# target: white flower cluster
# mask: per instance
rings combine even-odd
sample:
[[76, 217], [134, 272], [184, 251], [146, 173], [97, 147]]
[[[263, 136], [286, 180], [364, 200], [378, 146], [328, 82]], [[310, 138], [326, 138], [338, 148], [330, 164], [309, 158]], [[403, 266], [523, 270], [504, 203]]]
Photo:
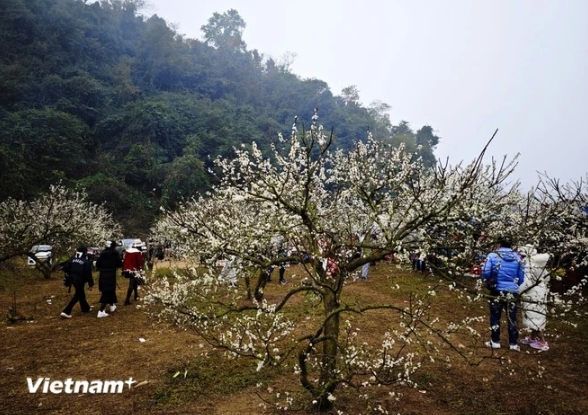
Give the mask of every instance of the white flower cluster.
[[[419, 157], [369, 137], [348, 152], [328, 150], [335, 137], [326, 135], [315, 112], [310, 130], [300, 132], [294, 124], [290, 140], [280, 139], [266, 156], [254, 142], [249, 148], [235, 149], [235, 158], [215, 160], [216, 185], [208, 194], [185, 201], [173, 211], [166, 211], [153, 231], [159, 239], [174, 240], [188, 255], [207, 259], [208, 271], [196, 270], [188, 275], [178, 275], [153, 287], [153, 298], [164, 305], [162, 315], [192, 327], [227, 350], [232, 357], [247, 356], [257, 360], [259, 369], [285, 358], [295, 349], [299, 356], [295, 370], [320, 407], [329, 407], [336, 387], [360, 372], [368, 384], [399, 383], [412, 384], [411, 375], [419, 368], [420, 358], [415, 350], [441, 350], [428, 340], [435, 334], [448, 343], [456, 332], [477, 336], [478, 316], [437, 329], [435, 319], [428, 319], [430, 302], [441, 288], [432, 285], [427, 301], [419, 300], [405, 308], [383, 305], [408, 317], [388, 332], [380, 347], [357, 341], [357, 330], [341, 329], [338, 322], [348, 312], [369, 312], [342, 301], [347, 278], [366, 263], [381, 261], [391, 255], [406, 261], [415, 251], [430, 258], [436, 274], [449, 279], [449, 291], [467, 303], [483, 299], [479, 289], [467, 290], [458, 281], [480, 251], [487, 251], [495, 237], [507, 231], [520, 241], [544, 246], [563, 255], [579, 250], [586, 239], [586, 216], [579, 213], [587, 199], [583, 182], [567, 187], [545, 178], [530, 193], [522, 194], [517, 183], [508, 183], [517, 159], [483, 165], [483, 153], [468, 165], [439, 164], [433, 169], [425, 169]], [[281, 297], [272, 296], [273, 306], [264, 303], [266, 270], [286, 260], [300, 259], [303, 283], [286, 291]], [[312, 298], [325, 317], [311, 328], [306, 318], [291, 317], [289, 305], [302, 295]], [[236, 257], [238, 289], [230, 292], [218, 280], [215, 262]], [[288, 244], [288, 254], [272, 248], [277, 234]]]
[[102, 243], [120, 236], [120, 226], [113, 221], [111, 216], [104, 207], [89, 202], [85, 193], [70, 190], [61, 185], [52, 185], [46, 193], [31, 201], [14, 200], [10, 198], [0, 203], [0, 259], [4, 260], [16, 256], [28, 253], [32, 246], [38, 244], [47, 244], [53, 247], [54, 254], [61, 254], [70, 252], [81, 243]]

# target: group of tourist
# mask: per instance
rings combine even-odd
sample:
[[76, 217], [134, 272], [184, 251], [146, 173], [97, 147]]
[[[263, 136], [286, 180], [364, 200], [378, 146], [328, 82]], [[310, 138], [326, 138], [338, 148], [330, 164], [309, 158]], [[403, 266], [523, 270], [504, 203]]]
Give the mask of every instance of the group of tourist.
[[[99, 301], [100, 305], [97, 317], [102, 318], [107, 317], [116, 310], [118, 301], [116, 292], [117, 286], [117, 270], [121, 267], [123, 277], [127, 278], [129, 281], [124, 305], [130, 305], [132, 296], [135, 301], [139, 300], [138, 285], [144, 280], [142, 252], [131, 246], [124, 247], [122, 254], [117, 251], [117, 243], [109, 241], [104, 249], [96, 260], [96, 267], [99, 272], [98, 287], [101, 294]], [[87, 255], [87, 247], [81, 244], [76, 250], [75, 255], [64, 263], [63, 270], [67, 276], [66, 280], [74, 289], [74, 293], [70, 301], [59, 315], [64, 318], [71, 318], [73, 308], [79, 301], [81, 310], [84, 314], [92, 310], [86, 298], [85, 288], [88, 284], [88, 289], [92, 290], [94, 283], [92, 272], [92, 265]], [[105, 310], [109, 306], [108, 312]]]
[[519, 338], [519, 329], [517, 319], [519, 296], [521, 301], [523, 327], [532, 333], [520, 342], [535, 349], [543, 351], [549, 350], [549, 346], [544, 336], [547, 311], [546, 307], [548, 291], [547, 285], [549, 276], [545, 269], [550, 254], [539, 254], [531, 245], [526, 245], [515, 251], [511, 240], [507, 237], [501, 237], [498, 241], [498, 248], [488, 255], [483, 267], [481, 277], [490, 291], [489, 298], [491, 339], [484, 344], [491, 349], [501, 349], [500, 336], [502, 310], [507, 310], [509, 350], [520, 351]]
[[[550, 255], [537, 253], [533, 246], [526, 245], [515, 251], [511, 240], [507, 236], [498, 239], [497, 249], [488, 255], [483, 266], [481, 277], [489, 290], [489, 299], [491, 339], [484, 344], [491, 349], [501, 349], [500, 336], [502, 311], [507, 310], [509, 350], [520, 351], [519, 339], [519, 329], [517, 320], [519, 297], [521, 301], [523, 327], [531, 332], [520, 343], [545, 352], [550, 348], [543, 334], [546, 324], [546, 307], [548, 275], [545, 268]], [[122, 275], [129, 281], [124, 305], [130, 305], [134, 293], [134, 301], [139, 299], [138, 286], [143, 279], [143, 255], [139, 250], [130, 246], [124, 247], [122, 258], [115, 242], [108, 242], [106, 248], [95, 261], [99, 274], [98, 287], [101, 293], [98, 318], [107, 317], [117, 309], [117, 270], [122, 267]], [[88, 249], [83, 245], [78, 247], [74, 256], [65, 263], [64, 272], [69, 276], [68, 281], [74, 289], [73, 297], [60, 314], [64, 318], [71, 318], [72, 309], [79, 301], [82, 313], [90, 312], [91, 308], [86, 298], [85, 289], [86, 283], [91, 291], [94, 284], [92, 273], [92, 265], [86, 255]], [[237, 284], [235, 260], [234, 256], [228, 260], [221, 274], [233, 287]], [[285, 263], [279, 263], [279, 282], [285, 284]], [[285, 257], [284, 242], [281, 238], [274, 249], [281, 256]], [[367, 279], [367, 269], [362, 269], [361, 279]], [[268, 282], [274, 268], [273, 266], [267, 272]], [[326, 270], [332, 272], [327, 265]]]

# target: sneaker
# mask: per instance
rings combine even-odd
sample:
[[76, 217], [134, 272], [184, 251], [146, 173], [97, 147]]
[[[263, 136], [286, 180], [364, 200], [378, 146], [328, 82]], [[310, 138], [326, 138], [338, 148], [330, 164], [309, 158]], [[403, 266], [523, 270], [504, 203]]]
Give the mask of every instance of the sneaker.
[[286, 280], [281, 280], [280, 283], [281, 284], [283, 285], [287, 283]]
[[487, 341], [486, 343], [485, 341], [485, 346], [489, 348], [496, 349], [500, 349], [501, 347], [500, 343], [496, 343], [492, 341]]
[[510, 350], [516, 351], [520, 351], [521, 350], [519, 345], [517, 344], [510, 344], [509, 346]]
[[530, 342], [530, 346], [535, 349], [542, 351], [546, 351], [549, 350], [549, 346], [547, 342], [542, 342], [538, 339], [531, 343]]
[[110, 306], [110, 311], [111, 313], [115, 311], [117, 307], [115, 306], [117, 305], [113, 304]]
[[108, 317], [108, 313], [107, 313], [104, 311], [99, 311], [97, 317], [100, 318]]
[[528, 336], [521, 340], [521, 343], [525, 345], [529, 345], [537, 340], [537, 339]]
[[141, 299], [141, 298], [137, 296], [137, 297], [134, 298], [135, 301], [137, 301]]
[[71, 314], [68, 314], [64, 312], [61, 312], [60, 315], [62, 318], [66, 318], [68, 319], [72, 318]]

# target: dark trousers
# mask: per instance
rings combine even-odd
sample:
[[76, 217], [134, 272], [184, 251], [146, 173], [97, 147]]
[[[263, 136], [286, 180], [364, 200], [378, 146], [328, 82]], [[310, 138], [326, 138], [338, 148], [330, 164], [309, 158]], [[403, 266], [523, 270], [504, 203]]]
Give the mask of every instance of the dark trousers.
[[130, 279], [129, 277], [129, 282], [125, 303], [130, 303], [130, 298], [134, 291], [134, 299], [136, 300], [139, 298], [138, 293], [138, 286], [137, 281], [135, 278], [131, 277]]
[[[279, 280], [280, 282], [284, 281], [285, 269], [285, 265], [281, 264], [279, 267]], [[272, 274], [275, 267], [273, 266], [269, 268], [269, 269], [267, 272], [267, 280], [268, 282], [271, 281], [271, 274]]]
[[517, 318], [517, 306], [518, 294], [514, 294], [509, 300], [499, 296], [508, 294], [493, 289], [490, 294], [491, 295], [498, 298], [491, 299], [489, 302], [490, 308], [490, 315], [491, 337], [493, 342], [500, 343], [500, 331], [502, 310], [505, 309], [507, 314], [508, 322], [508, 326], [509, 344], [514, 345], [518, 343], [519, 332]]
[[86, 299], [85, 288], [85, 283], [82, 284], [73, 284], [74, 290], [74, 294], [72, 298], [65, 308], [64, 308], [63, 312], [69, 315], [72, 311], [77, 302], [79, 301], [82, 312], [90, 312], [90, 306]]

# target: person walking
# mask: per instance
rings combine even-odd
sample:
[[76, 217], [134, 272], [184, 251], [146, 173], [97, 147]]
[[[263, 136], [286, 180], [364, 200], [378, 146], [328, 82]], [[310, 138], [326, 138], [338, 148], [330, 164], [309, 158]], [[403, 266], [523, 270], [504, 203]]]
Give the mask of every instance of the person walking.
[[497, 349], [501, 348], [500, 337], [501, 315], [503, 309], [507, 310], [509, 346], [511, 350], [520, 351], [518, 340], [519, 335], [517, 317], [517, 304], [519, 287], [523, 284], [525, 277], [524, 266], [519, 255], [513, 251], [511, 237], [499, 237], [498, 242], [498, 249], [488, 255], [482, 271], [481, 278], [486, 284], [490, 291], [490, 298], [489, 302], [490, 314], [491, 340], [485, 343], [486, 347]]
[[86, 298], [85, 287], [87, 283], [90, 291], [94, 284], [92, 273], [92, 266], [86, 257], [87, 249], [85, 245], [80, 245], [76, 250], [75, 255], [67, 261], [63, 268], [64, 272], [70, 276], [72, 284], [74, 288], [74, 295], [70, 301], [59, 315], [64, 318], [72, 318], [71, 314], [74, 306], [79, 302], [80, 303], [81, 311], [85, 313], [89, 312], [91, 308]]
[[[272, 253], [275, 254], [279, 258], [287, 257], [288, 255], [285, 244], [286, 244], [284, 236], [280, 235], [277, 235], [271, 239]], [[286, 263], [282, 261], [278, 264], [279, 272], [279, 283], [283, 285], [287, 283], [285, 277]], [[267, 282], [271, 282], [271, 276], [276, 266], [272, 264], [267, 272]]]
[[130, 299], [132, 294], [134, 293], [134, 301], [141, 299], [138, 295], [138, 282], [136, 277], [143, 269], [143, 257], [141, 251], [131, 246], [133, 245], [128, 245], [124, 252], [122, 268], [123, 277], [130, 279], [125, 300], [124, 305], [131, 305]]
[[114, 312], [116, 309], [117, 298], [116, 291], [117, 284], [116, 279], [117, 268], [122, 268], [122, 261], [119, 254], [116, 250], [117, 242], [112, 241], [107, 243], [106, 249], [100, 254], [96, 262], [96, 266], [99, 271], [99, 277], [98, 286], [101, 293], [100, 302], [101, 306], [97, 316], [99, 318], [109, 317], [105, 310], [106, 306], [110, 304], [110, 313]]
[[525, 265], [525, 282], [520, 286], [522, 317], [522, 327], [532, 332], [520, 342], [540, 351], [545, 351], [549, 350], [549, 345], [544, 336], [544, 331], [546, 326], [547, 308], [548, 284], [550, 277], [546, 270], [546, 266], [549, 259], [549, 253], [538, 254], [536, 249], [531, 245], [524, 245], [519, 251]]

